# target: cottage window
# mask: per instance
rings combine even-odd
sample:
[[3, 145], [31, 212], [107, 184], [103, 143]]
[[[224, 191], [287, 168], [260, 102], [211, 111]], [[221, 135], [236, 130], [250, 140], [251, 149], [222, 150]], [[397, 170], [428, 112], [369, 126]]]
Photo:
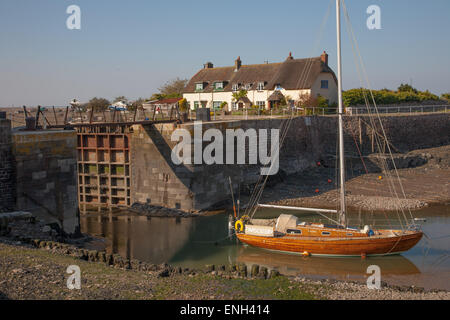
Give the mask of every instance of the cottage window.
[[196, 86], [196, 90], [199, 91], [203, 90], [203, 83], [197, 83]]
[[220, 107], [222, 103], [222, 101], [214, 101], [213, 104], [213, 109], [220, 109]]
[[321, 88], [324, 89], [328, 89], [328, 80], [322, 80], [321, 83]]
[[239, 84], [233, 84], [232, 87], [233, 92], [237, 92], [239, 89]]
[[266, 104], [266, 102], [264, 101], [257, 101], [256, 104], [259, 108], [265, 108]]
[[282, 88], [280, 84], [276, 84], [275, 90], [279, 90], [278, 91], [282, 90]]
[[257, 86], [257, 90], [261, 91], [264, 90], [265, 85], [264, 82], [259, 82]]
[[214, 86], [215, 90], [222, 90], [223, 88], [223, 82], [215, 82]]
[[251, 83], [250, 83], [246, 85], [245, 88], [246, 90], [250, 90], [253, 84]]

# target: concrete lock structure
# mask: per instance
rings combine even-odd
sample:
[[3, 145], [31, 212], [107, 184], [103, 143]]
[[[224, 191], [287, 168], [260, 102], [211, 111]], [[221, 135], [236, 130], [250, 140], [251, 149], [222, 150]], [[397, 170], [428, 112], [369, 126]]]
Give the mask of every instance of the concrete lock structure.
[[[261, 164], [185, 164], [175, 165], [172, 161], [172, 151], [178, 142], [171, 139], [175, 129], [185, 129], [191, 134], [192, 152], [194, 151], [194, 123], [181, 124], [172, 120], [161, 123], [136, 122], [104, 123], [72, 125], [76, 129], [30, 130], [11, 129], [11, 122], [0, 112], [0, 187], [1, 211], [21, 210], [28, 211], [45, 218], [48, 222], [57, 222], [67, 234], [75, 234], [79, 229], [78, 208], [84, 211], [94, 209], [129, 208], [136, 202], [191, 212], [223, 207], [230, 197], [229, 177], [234, 191], [248, 189], [259, 179]], [[315, 167], [317, 163], [336, 155], [336, 117], [305, 116], [293, 119], [284, 144], [280, 151], [279, 163], [282, 174], [291, 174]], [[433, 114], [429, 115], [381, 116], [384, 129], [392, 145], [398, 153], [444, 145], [450, 142], [450, 114]], [[346, 144], [354, 145], [356, 141], [361, 152], [366, 155], [376, 152], [374, 146], [375, 132], [380, 131], [379, 122], [374, 129], [365, 116], [347, 116], [344, 123]], [[201, 130], [218, 129], [225, 137], [227, 129], [257, 129], [279, 129], [285, 119], [263, 119], [204, 122]], [[248, 159], [254, 151], [247, 142], [243, 151], [234, 146], [233, 156], [244, 153]], [[202, 141], [203, 150], [211, 142]]]
[[3, 212], [16, 210], [29, 212], [48, 223], [57, 223], [67, 235], [76, 235], [79, 231], [79, 218], [77, 201], [76, 156], [77, 137], [75, 130], [52, 130], [22, 131], [15, 129], [11, 129], [11, 121], [6, 119], [4, 115], [0, 113], [0, 208]]
[[[147, 125], [140, 124], [123, 125], [121, 129], [102, 129], [102, 132], [79, 132], [78, 145], [78, 157], [80, 204], [86, 209], [92, 206], [115, 207], [126, 207], [136, 203], [143, 203], [188, 211], [197, 211], [221, 207], [230, 197], [229, 177], [231, 177], [234, 190], [256, 183], [260, 173], [261, 165], [208, 165], [204, 164], [176, 165], [172, 162], [171, 153], [177, 142], [171, 141], [171, 135], [176, 129], [185, 128], [194, 138], [194, 123], [166, 123]], [[336, 156], [336, 117], [312, 117], [299, 117], [294, 119], [280, 153], [280, 167], [285, 174], [291, 174], [317, 166], [317, 162], [330, 156]], [[450, 115], [446, 114], [382, 117], [383, 126], [390, 141], [396, 149], [402, 152], [428, 147], [440, 146], [449, 143], [449, 133]], [[358, 117], [345, 117], [345, 141], [350, 145], [354, 145], [356, 139], [360, 149], [365, 154], [374, 153], [374, 136], [379, 127], [374, 129], [364, 116]], [[224, 121], [203, 123], [202, 130], [219, 129], [224, 135], [227, 129], [271, 129], [280, 129], [283, 119], [259, 119], [255, 120]], [[244, 152], [248, 158], [249, 148], [247, 143], [244, 150], [234, 150], [235, 155]], [[79, 169], [91, 166], [92, 171], [87, 174]], [[210, 142], [203, 142], [204, 149]]]

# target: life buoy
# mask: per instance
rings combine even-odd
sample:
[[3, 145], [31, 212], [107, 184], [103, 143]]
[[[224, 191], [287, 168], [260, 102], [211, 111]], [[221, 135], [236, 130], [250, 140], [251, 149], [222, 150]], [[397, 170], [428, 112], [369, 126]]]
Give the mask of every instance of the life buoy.
[[241, 220], [237, 220], [239, 221], [236, 221], [235, 225], [235, 229], [239, 232], [242, 232], [244, 229], [244, 224]]

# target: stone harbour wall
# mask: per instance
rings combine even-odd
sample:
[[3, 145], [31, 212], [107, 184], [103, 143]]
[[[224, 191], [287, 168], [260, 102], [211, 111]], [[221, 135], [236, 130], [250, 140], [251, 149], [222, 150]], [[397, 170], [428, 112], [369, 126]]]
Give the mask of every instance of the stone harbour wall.
[[63, 131], [16, 131], [12, 133], [13, 155], [16, 169], [15, 180], [16, 186], [17, 210], [29, 211], [49, 222], [56, 222], [68, 234], [76, 234], [79, 230], [79, 218], [77, 200], [77, 139], [76, 132], [71, 130]]
[[[178, 127], [190, 131], [192, 159], [194, 150], [194, 123], [187, 123], [181, 125], [167, 124], [145, 127], [138, 125], [133, 127], [133, 133], [131, 139], [131, 186], [132, 202], [146, 203], [189, 211], [209, 209], [222, 204], [230, 199], [230, 191], [229, 178], [231, 178], [234, 192], [240, 187], [254, 184], [259, 177], [261, 165], [222, 165], [190, 164], [174, 165], [171, 158], [172, 149], [178, 142], [171, 142], [171, 135]], [[383, 116], [379, 119], [372, 121], [366, 116], [356, 116], [346, 117], [344, 122], [346, 149], [347, 154], [357, 155], [359, 150], [365, 155], [379, 152], [377, 148], [377, 132], [381, 133], [383, 128], [390, 142], [391, 151], [400, 153], [418, 149], [442, 146], [450, 143], [450, 113], [412, 116]], [[337, 127], [337, 117], [295, 117], [290, 125], [286, 139], [280, 152], [280, 168], [284, 174], [293, 174], [315, 166], [317, 162], [336, 155]], [[203, 123], [202, 130], [216, 129], [223, 133], [225, 139], [227, 129], [257, 129], [281, 129], [287, 121], [280, 119], [227, 121]], [[244, 150], [238, 150], [235, 143], [234, 157], [239, 153], [249, 154], [250, 150], [248, 142]], [[383, 150], [387, 152], [387, 147], [383, 139], [378, 139]], [[204, 149], [210, 142], [203, 142]], [[224, 140], [225, 155], [227, 147]]]
[[11, 128], [11, 124], [10, 120], [0, 118], [0, 211], [9, 211], [13, 210], [15, 202], [14, 195], [14, 183], [12, 153]]

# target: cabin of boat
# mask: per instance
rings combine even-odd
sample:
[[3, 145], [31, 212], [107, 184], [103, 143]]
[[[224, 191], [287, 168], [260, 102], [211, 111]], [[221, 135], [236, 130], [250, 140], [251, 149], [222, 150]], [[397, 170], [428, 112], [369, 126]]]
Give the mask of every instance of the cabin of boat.
[[416, 244], [422, 238], [423, 232], [412, 230], [374, 230], [366, 225], [364, 229], [346, 228], [336, 225], [328, 225], [317, 223], [300, 222], [298, 218], [292, 215], [282, 214], [276, 219], [252, 219], [243, 225], [242, 231], [237, 233], [237, 237], [243, 242], [250, 245], [271, 250], [288, 252], [309, 255], [357, 256], [374, 255], [398, 254], [408, 250]]
[[347, 237], [351, 238], [358, 237], [365, 237], [374, 236], [375, 232], [368, 226], [361, 230], [354, 228], [345, 228], [341, 226], [309, 222], [302, 222], [295, 216], [286, 214], [282, 214], [276, 219], [252, 219], [245, 226], [245, 234], [260, 236], [267, 236], [280, 237], [284, 236], [289, 237], [314, 237], [337, 238], [343, 238]]

